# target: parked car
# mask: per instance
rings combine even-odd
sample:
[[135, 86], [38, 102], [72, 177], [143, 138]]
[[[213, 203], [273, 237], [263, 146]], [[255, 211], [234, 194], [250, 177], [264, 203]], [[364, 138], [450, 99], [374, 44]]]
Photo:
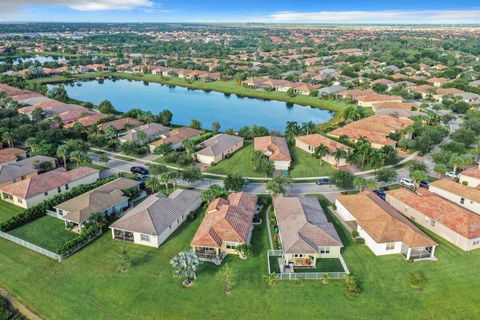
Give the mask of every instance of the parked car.
[[400, 184], [404, 186], [413, 188], [415, 187], [415, 183], [412, 179], [408, 178], [403, 178], [400, 180]]
[[445, 175], [446, 177], [455, 178], [459, 178], [459, 175], [452, 171], [448, 172], [446, 172]]
[[385, 200], [386, 198], [386, 192], [383, 190], [377, 189], [379, 190], [373, 190], [373, 194], [374, 193], [380, 197], [381, 199]]
[[426, 180], [422, 180], [419, 185], [419, 186], [423, 188], [427, 188], [428, 190], [430, 182]]
[[315, 183], [318, 185], [326, 185], [330, 184], [330, 182], [329, 178], [320, 178], [322, 179], [318, 179]]
[[139, 166], [135, 166], [130, 168], [131, 173], [136, 174], [144, 175], [148, 175], [149, 174], [149, 170], [143, 167]]

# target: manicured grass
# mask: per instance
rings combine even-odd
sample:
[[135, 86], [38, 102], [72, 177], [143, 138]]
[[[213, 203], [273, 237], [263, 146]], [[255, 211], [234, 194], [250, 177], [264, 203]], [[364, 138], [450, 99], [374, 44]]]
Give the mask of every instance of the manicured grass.
[[8, 220], [12, 217], [17, 215], [26, 210], [22, 208], [11, 204], [2, 200], [0, 200], [0, 223], [2, 223]]
[[[195, 221], [188, 221], [172, 235], [168, 241], [157, 249], [112, 240], [109, 232], [61, 264], [0, 238], [0, 283], [12, 292], [17, 298], [48, 319], [224, 319], [228, 318], [251, 319], [253, 314], [257, 319], [278, 318], [310, 318], [314, 315], [323, 319], [431, 319], [475, 319], [479, 311], [480, 298], [478, 292], [480, 281], [476, 271], [480, 262], [480, 250], [465, 253], [437, 237], [430, 234], [440, 245], [436, 251], [438, 262], [430, 261], [411, 263], [405, 261], [400, 255], [377, 257], [365, 246], [353, 243], [349, 234], [334, 217], [330, 217], [337, 228], [345, 247], [342, 253], [350, 270], [359, 280], [363, 293], [355, 300], [348, 300], [343, 293], [344, 285], [342, 281], [331, 281], [327, 286], [318, 281], [281, 281], [274, 288], [267, 287], [263, 278], [267, 271], [266, 251], [268, 247], [266, 224], [255, 227], [253, 235], [253, 256], [244, 261], [235, 256], [227, 257], [225, 261], [237, 272], [236, 284], [231, 295], [224, 295], [221, 281], [216, 274], [224, 267], [211, 264], [202, 264], [194, 287], [186, 289], [181, 286], [181, 280], [173, 277], [169, 260], [180, 251], [189, 249], [189, 244], [201, 220], [199, 216]], [[410, 272], [420, 271], [425, 275], [427, 282], [423, 291], [417, 291], [410, 288], [408, 282]], [[126, 245], [132, 264], [127, 273], [117, 273], [119, 250]], [[322, 198], [322, 203], [327, 206], [326, 199]]]
[[305, 269], [298, 268], [294, 271], [297, 272], [344, 272], [343, 266], [342, 265], [339, 259], [333, 258], [324, 258], [322, 259], [317, 259], [315, 268], [303, 268]]
[[48, 216], [45, 216], [10, 231], [9, 234], [17, 237], [51, 251], [54, 252], [65, 243], [78, 236], [76, 233], [66, 230], [63, 220]]
[[244, 147], [236, 152], [228, 159], [223, 160], [217, 164], [213, 166], [209, 167], [207, 171], [211, 173], [222, 174], [238, 174], [242, 176], [255, 177], [263, 177], [263, 175], [255, 172], [252, 167], [250, 160], [254, 152], [253, 142], [245, 142]]
[[330, 176], [335, 170], [327, 163], [321, 160], [315, 158], [310, 154], [296, 147], [290, 147], [290, 151], [292, 158], [292, 168], [290, 171], [291, 177], [309, 177]]

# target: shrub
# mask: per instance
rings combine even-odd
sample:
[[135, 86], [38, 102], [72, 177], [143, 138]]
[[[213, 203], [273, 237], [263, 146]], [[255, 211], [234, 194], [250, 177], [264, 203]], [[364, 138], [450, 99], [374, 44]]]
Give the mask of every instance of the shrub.
[[351, 233], [352, 237], [355, 238], [359, 237], [359, 232], [355, 230], [354, 229]]
[[346, 297], [350, 299], [353, 299], [357, 297], [361, 292], [361, 290], [359, 285], [356, 279], [353, 275], [346, 275], [344, 278], [345, 283], [345, 287], [344, 292]]
[[357, 244], [365, 244], [365, 239], [363, 238], [356, 238], [355, 240]]
[[101, 224], [93, 224], [83, 229], [79, 236], [67, 242], [57, 250], [56, 254], [62, 255], [67, 254], [76, 248], [84, 245], [93, 238], [100, 232], [102, 228]]
[[422, 272], [416, 271], [418, 272], [412, 272], [409, 277], [409, 283], [410, 287], [420, 291], [423, 290], [424, 286], [425, 286], [426, 280]]

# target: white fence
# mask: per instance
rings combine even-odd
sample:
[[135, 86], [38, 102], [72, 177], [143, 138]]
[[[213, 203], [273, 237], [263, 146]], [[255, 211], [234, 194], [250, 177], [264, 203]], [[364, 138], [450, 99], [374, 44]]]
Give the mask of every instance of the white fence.
[[43, 248], [21, 239], [1, 231], [0, 232], [0, 237], [1, 237], [15, 243], [41, 254], [58, 261], [62, 261], [62, 256]]

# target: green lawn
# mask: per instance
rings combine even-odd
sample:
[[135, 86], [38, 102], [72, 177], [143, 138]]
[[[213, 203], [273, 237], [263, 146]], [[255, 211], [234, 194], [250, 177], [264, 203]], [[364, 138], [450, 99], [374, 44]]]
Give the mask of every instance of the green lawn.
[[291, 177], [310, 177], [329, 176], [335, 171], [329, 164], [325, 162], [315, 158], [310, 154], [296, 147], [291, 147], [290, 151], [292, 158], [292, 168], [290, 171]]
[[[374, 256], [367, 247], [353, 243], [348, 233], [337, 221], [333, 219], [345, 246], [342, 253], [349, 268], [359, 280], [363, 291], [357, 300], [351, 301], [343, 296], [343, 281], [331, 281], [327, 286], [318, 281], [282, 281], [272, 288], [266, 286], [263, 277], [267, 272], [266, 252], [268, 245], [265, 223], [256, 227], [253, 236], [253, 256], [244, 261], [234, 257], [227, 257], [226, 261], [237, 273], [236, 284], [231, 295], [224, 295], [221, 282], [216, 275], [221, 268], [210, 264], [202, 264], [195, 287], [186, 289], [181, 286], [181, 280], [173, 277], [169, 261], [179, 250], [187, 250], [201, 220], [199, 216], [194, 222], [188, 221], [159, 249], [113, 241], [109, 232], [61, 264], [8, 241], [0, 239], [0, 283], [11, 291], [17, 298], [48, 319], [224, 319], [228, 318], [251, 319], [253, 315], [258, 319], [311, 318], [313, 314], [318, 319], [446, 319], [475, 319], [479, 313], [480, 297], [478, 293], [480, 282], [477, 272], [480, 262], [480, 250], [465, 253], [437, 237], [432, 238], [440, 244], [436, 252], [438, 262], [407, 263], [400, 255], [379, 257]], [[423, 291], [412, 290], [408, 285], [409, 274], [414, 271], [422, 271], [428, 281]], [[126, 245], [132, 264], [127, 273], [121, 274], [117, 272], [119, 250]]]
[[262, 177], [264, 176], [253, 171], [250, 160], [254, 151], [253, 142], [245, 142], [244, 147], [236, 152], [228, 159], [223, 160], [217, 164], [208, 168], [207, 172], [219, 174], [238, 174], [242, 176], [255, 177]]
[[17, 215], [21, 213], [24, 209], [20, 207], [13, 205], [2, 200], [0, 200], [0, 223], [2, 223], [6, 221], [12, 217]]
[[44, 216], [9, 232], [12, 235], [54, 252], [66, 242], [78, 236], [76, 233], [66, 230], [63, 220], [48, 216]]

